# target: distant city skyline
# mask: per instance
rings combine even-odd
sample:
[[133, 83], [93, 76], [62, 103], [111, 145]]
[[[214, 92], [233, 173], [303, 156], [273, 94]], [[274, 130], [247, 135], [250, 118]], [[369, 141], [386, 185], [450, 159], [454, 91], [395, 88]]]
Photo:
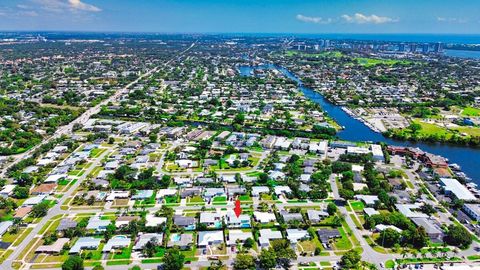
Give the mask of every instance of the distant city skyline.
[[255, 0], [230, 1], [220, 0], [185, 0], [181, 1], [167, 0], [150, 1], [144, 0], [0, 0], [0, 30], [9, 31], [23, 30], [28, 31], [104, 31], [137, 32], [190, 33], [294, 33], [305, 34], [338, 33], [424, 33], [447, 34], [480, 34], [480, 2], [475, 0], [421, 0], [386, 1], [378, 0], [341, 0], [337, 1], [319, 0], [265, 0], [261, 1]]

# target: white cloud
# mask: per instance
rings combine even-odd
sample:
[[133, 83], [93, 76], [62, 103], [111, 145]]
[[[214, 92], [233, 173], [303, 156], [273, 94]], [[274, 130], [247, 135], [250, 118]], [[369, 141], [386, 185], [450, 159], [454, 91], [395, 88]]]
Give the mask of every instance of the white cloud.
[[33, 17], [37, 17], [39, 15], [36, 11], [30, 10], [26, 10], [28, 11], [19, 11], [18, 14], [20, 16]]
[[441, 22], [452, 23], [466, 23], [469, 21], [465, 19], [464, 19], [448, 17], [437, 17], [437, 21]]
[[324, 19], [320, 17], [315, 17], [305, 16], [301, 14], [298, 14], [296, 17], [297, 20], [308, 23], [323, 24], [328, 24], [333, 22], [334, 21], [330, 18]]
[[72, 8], [85, 11], [97, 12], [101, 11], [101, 9], [93, 5], [82, 2], [79, 0], [68, 0], [69, 3]]
[[345, 14], [340, 17], [347, 23], [366, 24], [381, 24], [398, 22], [400, 20], [384, 16], [378, 16], [374, 14], [370, 15], [365, 15], [360, 13], [356, 13], [352, 16]]
[[101, 9], [91, 4], [85, 3], [80, 0], [30, 0], [39, 5], [41, 9], [50, 12], [54, 12], [61, 13], [67, 11], [75, 12], [76, 11], [80, 11], [97, 12], [101, 11]]
[[22, 4], [18, 4], [17, 7], [17, 8], [22, 9], [29, 9], [30, 7], [26, 5]]

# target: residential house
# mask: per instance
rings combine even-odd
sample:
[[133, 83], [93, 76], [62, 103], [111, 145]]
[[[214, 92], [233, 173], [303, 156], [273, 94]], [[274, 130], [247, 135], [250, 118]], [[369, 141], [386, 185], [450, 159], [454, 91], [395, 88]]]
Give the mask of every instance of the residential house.
[[198, 239], [197, 243], [198, 247], [205, 247], [209, 246], [218, 245], [222, 243], [224, 243], [224, 235], [222, 230], [218, 231], [202, 231], [198, 232]]

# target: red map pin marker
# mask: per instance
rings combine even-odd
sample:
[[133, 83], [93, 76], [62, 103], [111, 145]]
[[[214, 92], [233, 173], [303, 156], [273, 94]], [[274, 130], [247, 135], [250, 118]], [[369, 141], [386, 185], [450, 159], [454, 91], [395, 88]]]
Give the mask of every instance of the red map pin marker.
[[235, 206], [234, 211], [236, 215], [237, 219], [239, 217], [242, 212], [241, 205], [241, 204], [240, 200], [237, 199], [235, 203]]

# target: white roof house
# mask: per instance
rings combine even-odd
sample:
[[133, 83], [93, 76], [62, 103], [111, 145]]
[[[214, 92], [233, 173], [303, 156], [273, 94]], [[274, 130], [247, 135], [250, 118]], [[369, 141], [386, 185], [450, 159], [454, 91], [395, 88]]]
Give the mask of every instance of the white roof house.
[[201, 212], [200, 215], [199, 222], [203, 224], [210, 225], [218, 224], [218, 223], [222, 221], [223, 215], [219, 213], [203, 212]]
[[158, 240], [157, 241], [157, 243], [161, 244], [163, 239], [163, 234], [161, 233], [145, 233], [147, 234], [143, 234], [138, 237], [135, 244], [133, 248], [135, 250], [141, 250], [148, 242], [153, 240], [154, 239]]
[[380, 214], [381, 213], [373, 208], [364, 208], [363, 210], [366, 215], [369, 216]]
[[310, 143], [309, 146], [309, 151], [312, 152], [317, 152], [323, 154], [327, 152], [327, 149], [328, 145], [326, 141], [322, 141], [317, 144], [318, 143]]
[[164, 223], [166, 223], [167, 219], [166, 217], [157, 217], [153, 214], [147, 214], [146, 217], [146, 222], [145, 226], [148, 227], [155, 227]]
[[391, 229], [396, 231], [400, 233], [403, 231], [395, 226], [391, 225], [378, 224], [375, 226], [375, 230], [380, 232], [387, 229]]
[[418, 211], [414, 211], [412, 210], [419, 209], [422, 205], [418, 203], [416, 204], [397, 204], [395, 205], [399, 212], [409, 218], [428, 218], [428, 215]]
[[455, 179], [451, 178], [440, 178], [440, 183], [443, 187], [447, 195], [453, 195], [458, 199], [466, 201], [474, 201], [478, 199], [463, 185]]
[[294, 244], [303, 239], [309, 238], [310, 235], [309, 234], [307, 230], [297, 229], [287, 229], [286, 231], [286, 235], [292, 244]]
[[276, 222], [276, 217], [274, 213], [264, 212], [254, 211], [253, 215], [254, 215], [255, 220], [261, 223], [263, 223]]
[[274, 170], [276, 171], [270, 171], [269, 173], [269, 177], [272, 179], [284, 179], [285, 177], [285, 173], [281, 172], [282, 171], [278, 171]]
[[154, 190], [137, 190], [136, 194], [131, 197], [134, 200], [142, 200], [151, 198], [153, 195]]
[[103, 221], [100, 217], [96, 216], [94, 216], [90, 218], [88, 223], [86, 227], [87, 230], [91, 230], [102, 231], [106, 230], [106, 227], [112, 222], [108, 219], [104, 219]]
[[383, 161], [384, 159], [383, 151], [381, 146], [377, 144], [373, 144], [370, 146], [373, 157], [373, 159], [377, 160], [378, 161]]
[[176, 189], [161, 189], [157, 191], [156, 197], [157, 199], [162, 198], [164, 198], [166, 196], [172, 196], [177, 194], [178, 190]]
[[72, 247], [69, 252], [70, 254], [77, 253], [84, 249], [97, 249], [100, 244], [102, 239], [98, 238], [88, 237], [80, 237]]
[[354, 146], [351, 146], [347, 147], [347, 153], [352, 154], [367, 154], [371, 151], [367, 148]]
[[289, 186], [275, 186], [274, 189], [275, 194], [278, 196], [282, 195], [283, 194], [287, 194], [292, 192], [292, 191]]
[[200, 247], [204, 247], [212, 245], [216, 245], [224, 242], [224, 235], [222, 230], [218, 231], [202, 231], [198, 232], [198, 240], [197, 245]]
[[54, 175], [49, 175], [44, 181], [45, 183], [49, 183], [58, 182], [60, 179], [67, 178], [68, 175], [66, 174], [52, 174]]
[[0, 237], [5, 233], [7, 232], [9, 228], [13, 225], [13, 222], [11, 221], [3, 221], [5, 222], [0, 222]]
[[355, 199], [363, 201], [366, 205], [374, 205], [377, 200], [378, 202], [378, 196], [374, 195], [355, 195]]
[[1, 188], [0, 195], [8, 196], [12, 194], [14, 189], [16, 186], [17, 185], [10, 184], [9, 185], [5, 185], [2, 189]]
[[27, 199], [23, 202], [22, 206], [31, 206], [36, 205], [43, 201], [47, 196], [48, 195], [37, 195], [39, 196], [31, 197]]
[[259, 236], [258, 240], [261, 247], [264, 248], [268, 248], [270, 245], [270, 241], [276, 239], [283, 239], [282, 233], [279, 231], [274, 231], [271, 229], [262, 229], [260, 230], [259, 231]]
[[102, 250], [102, 252], [110, 252], [115, 249], [119, 249], [130, 246], [131, 240], [129, 237], [122, 235], [116, 235], [118, 236], [113, 236], [104, 246]]
[[253, 239], [253, 236], [251, 232], [245, 232], [241, 230], [229, 230], [228, 240], [227, 241], [227, 245], [232, 246], [232, 245], [236, 245], [237, 241], [242, 242], [249, 238]]
[[121, 199], [128, 198], [130, 195], [130, 191], [111, 191], [107, 197], [106, 196], [106, 201], [112, 201], [119, 198], [123, 198]]
[[270, 193], [270, 191], [269, 187], [265, 186], [253, 186], [251, 192], [252, 196], [256, 197], [260, 196], [261, 193]]

